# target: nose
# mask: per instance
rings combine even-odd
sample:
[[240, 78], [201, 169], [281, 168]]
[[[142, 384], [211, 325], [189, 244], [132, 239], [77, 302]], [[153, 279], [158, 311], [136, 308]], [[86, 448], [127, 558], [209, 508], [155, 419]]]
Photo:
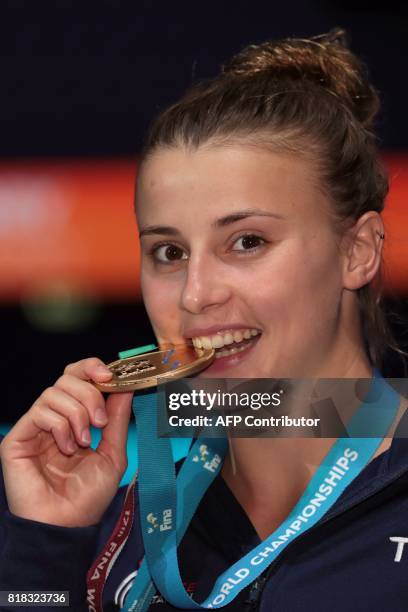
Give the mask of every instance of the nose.
[[181, 295], [181, 308], [193, 314], [199, 314], [217, 306], [221, 306], [228, 302], [231, 296], [231, 290], [221, 264], [209, 256], [202, 256], [194, 258], [191, 256], [187, 266], [185, 280]]

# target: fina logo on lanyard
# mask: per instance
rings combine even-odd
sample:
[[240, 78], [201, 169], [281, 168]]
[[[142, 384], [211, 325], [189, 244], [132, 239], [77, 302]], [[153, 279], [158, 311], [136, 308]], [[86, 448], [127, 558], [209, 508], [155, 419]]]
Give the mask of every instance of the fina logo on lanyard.
[[171, 508], [163, 510], [163, 519], [162, 523], [158, 524], [158, 519], [151, 511], [146, 517], [147, 522], [151, 525], [147, 529], [147, 533], [151, 535], [158, 526], [161, 531], [170, 530], [172, 527], [172, 509]]
[[192, 458], [193, 462], [197, 463], [201, 460], [204, 463], [202, 467], [208, 470], [213, 473], [217, 471], [221, 463], [222, 459], [218, 453], [214, 453], [213, 457], [207, 460], [207, 459], [210, 454], [210, 450], [208, 450], [208, 446], [205, 444], [200, 444], [198, 448], [199, 454], [194, 455]]

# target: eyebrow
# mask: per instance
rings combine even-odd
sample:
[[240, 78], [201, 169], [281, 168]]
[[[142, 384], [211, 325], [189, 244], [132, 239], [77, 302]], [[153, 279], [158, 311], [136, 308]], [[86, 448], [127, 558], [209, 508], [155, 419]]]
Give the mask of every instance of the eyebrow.
[[[262, 216], [275, 218], [281, 220], [285, 219], [285, 217], [279, 214], [256, 209], [251, 209], [249, 210], [244, 210], [233, 213], [220, 218], [214, 221], [211, 225], [214, 229], [224, 227], [240, 220], [255, 216]], [[154, 235], [159, 234], [176, 235], [180, 234], [179, 230], [170, 226], [160, 226], [149, 226], [143, 229], [139, 233], [139, 238], [146, 235]]]

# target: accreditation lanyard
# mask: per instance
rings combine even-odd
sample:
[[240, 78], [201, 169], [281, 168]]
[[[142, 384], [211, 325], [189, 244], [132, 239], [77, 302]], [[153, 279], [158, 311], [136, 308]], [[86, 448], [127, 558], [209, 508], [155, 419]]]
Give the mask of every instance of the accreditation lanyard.
[[[137, 426], [139, 457], [138, 497], [145, 556], [122, 608], [128, 612], [146, 612], [157, 589], [170, 604], [181, 609], [219, 608], [231, 603], [238, 593], [252, 582], [276, 559], [286, 546], [312, 527], [323, 517], [345, 489], [358, 475], [378, 448], [396, 416], [399, 404], [399, 395], [384, 380], [376, 369], [366, 398], [347, 426], [348, 438], [339, 438], [325, 457], [296, 506], [279, 527], [259, 545], [220, 575], [216, 580], [210, 594], [200, 603], [194, 601], [184, 588], [177, 558], [177, 546], [184, 534], [204, 493], [219, 473], [227, 448], [227, 439], [198, 437], [176, 478], [169, 438], [158, 438], [157, 430], [159, 402], [157, 393], [146, 393], [134, 398], [133, 405]], [[356, 437], [363, 431], [373, 432], [377, 437]]]

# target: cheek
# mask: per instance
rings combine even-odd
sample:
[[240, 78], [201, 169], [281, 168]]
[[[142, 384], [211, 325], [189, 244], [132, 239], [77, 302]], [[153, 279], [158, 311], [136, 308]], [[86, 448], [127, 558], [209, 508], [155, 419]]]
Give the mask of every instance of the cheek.
[[[331, 320], [336, 316], [337, 308], [341, 294], [341, 281], [337, 255], [332, 248], [321, 243], [322, 249], [308, 248], [304, 245], [293, 245], [276, 255], [269, 268], [263, 272], [261, 279], [253, 279], [252, 286], [255, 291], [251, 292], [256, 309], [264, 321], [269, 318], [294, 327], [298, 327], [306, 331], [307, 327], [319, 325], [322, 320]], [[285, 324], [280, 328], [285, 331]]]
[[152, 326], [155, 332], [161, 335], [172, 331], [178, 324], [178, 294], [175, 296], [176, 290], [173, 283], [167, 283], [162, 279], [159, 280], [144, 273], [142, 268], [141, 277], [141, 289], [143, 301]]

